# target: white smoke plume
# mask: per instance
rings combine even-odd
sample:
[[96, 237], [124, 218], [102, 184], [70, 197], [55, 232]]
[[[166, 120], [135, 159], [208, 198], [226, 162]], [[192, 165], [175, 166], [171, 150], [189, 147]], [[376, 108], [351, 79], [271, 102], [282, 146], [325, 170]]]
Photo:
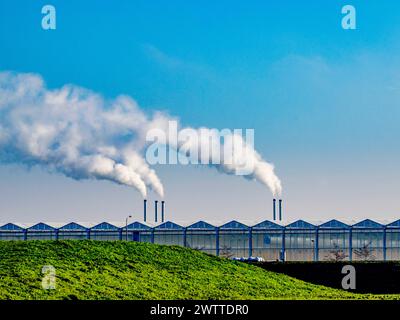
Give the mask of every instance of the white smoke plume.
[[219, 171], [226, 174], [241, 175], [246, 178], [256, 180], [268, 187], [274, 195], [280, 195], [282, 191], [281, 181], [274, 172], [274, 166], [263, 160], [261, 156], [254, 150], [253, 145], [243, 138], [242, 132], [238, 133], [227, 129], [220, 131], [215, 129], [203, 128], [196, 129], [190, 128], [180, 128], [178, 131], [178, 136], [183, 136], [183, 141], [178, 140], [177, 144], [174, 140], [170, 141], [167, 139], [166, 144], [178, 150], [190, 159], [190, 163], [200, 163], [215, 167]]
[[[58, 89], [48, 89], [39, 75], [35, 74], [6, 72], [0, 72], [0, 161], [4, 163], [15, 163], [28, 166], [39, 165], [51, 172], [58, 172], [75, 179], [103, 179], [136, 188], [146, 198], [148, 188], [163, 197], [164, 193], [163, 186], [155, 171], [151, 169], [144, 157], [144, 150], [146, 146], [146, 134], [151, 129], [167, 130], [168, 123], [172, 118], [160, 112], [156, 112], [151, 116], [146, 115], [132, 98], [122, 95], [112, 100], [108, 100], [89, 90], [73, 85], [66, 85]], [[263, 160], [253, 148], [248, 153], [254, 162], [254, 172], [246, 178], [255, 179], [269, 187], [273, 193], [281, 193], [281, 184], [279, 178], [275, 175], [273, 166]], [[235, 170], [232, 166], [221, 162], [217, 167], [222, 172], [230, 174]], [[232, 141], [241, 138], [233, 137]]]

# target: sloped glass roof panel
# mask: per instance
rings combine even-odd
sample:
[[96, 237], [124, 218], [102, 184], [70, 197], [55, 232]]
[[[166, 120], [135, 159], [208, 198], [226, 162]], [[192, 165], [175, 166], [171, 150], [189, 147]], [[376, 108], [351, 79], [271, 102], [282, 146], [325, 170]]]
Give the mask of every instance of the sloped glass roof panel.
[[19, 226], [12, 223], [8, 223], [0, 227], [0, 230], [15, 231], [19, 231], [23, 230], [23, 228]]
[[350, 226], [342, 222], [335, 219], [333, 219], [320, 225], [319, 228], [324, 229], [346, 229], [350, 228]]
[[221, 226], [220, 229], [246, 229], [246, 231], [249, 227], [246, 225], [237, 221], [233, 220]]
[[387, 225], [387, 227], [392, 228], [400, 228], [400, 219], [398, 220], [397, 220]]
[[189, 229], [208, 229], [212, 230], [216, 228], [216, 227], [206, 222], [202, 221], [197, 221], [199, 222], [194, 223], [186, 228]]
[[385, 227], [383, 225], [379, 223], [369, 219], [366, 219], [353, 225], [353, 228], [376, 228], [380, 229]]
[[84, 230], [88, 230], [83, 226], [74, 222], [70, 222], [72, 223], [69, 223], [61, 227], [60, 230], [77, 230], [75, 231]]
[[35, 224], [35, 225], [30, 227], [29, 229], [28, 227], [28, 230], [43, 231], [51, 231], [56, 229], [44, 223], [40, 222], [41, 223]]
[[[149, 230], [152, 229], [148, 226], [142, 223], [138, 222], [134, 222], [130, 224], [127, 227], [128, 230]], [[125, 226], [124, 229], [126, 229]]]
[[157, 230], [164, 229], [179, 230], [183, 229], [183, 227], [177, 224], [170, 221], [168, 221], [154, 228]]
[[286, 228], [291, 229], [315, 229], [316, 227], [316, 226], [303, 220], [298, 220], [286, 226]]
[[253, 226], [253, 229], [283, 229], [283, 227], [275, 223], [268, 220], [266, 220]]
[[103, 222], [91, 228], [91, 230], [118, 230], [118, 227], [115, 226], [107, 222]]

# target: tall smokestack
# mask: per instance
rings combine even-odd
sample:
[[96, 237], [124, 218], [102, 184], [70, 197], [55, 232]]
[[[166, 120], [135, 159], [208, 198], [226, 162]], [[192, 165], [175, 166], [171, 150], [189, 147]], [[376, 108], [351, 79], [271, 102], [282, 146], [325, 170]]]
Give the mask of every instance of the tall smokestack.
[[143, 210], [144, 218], [144, 222], [146, 222], [147, 208], [147, 201], [148, 200], [144, 199], [144, 212]]
[[281, 222], [282, 218], [282, 199], [279, 199], [279, 219]]
[[273, 202], [273, 219], [275, 222], [276, 218], [276, 200], [274, 197]]
[[164, 215], [165, 201], [161, 201], [161, 221], [164, 222]]
[[158, 202], [159, 201], [155, 200], [155, 222], [157, 222], [157, 214], [158, 206]]

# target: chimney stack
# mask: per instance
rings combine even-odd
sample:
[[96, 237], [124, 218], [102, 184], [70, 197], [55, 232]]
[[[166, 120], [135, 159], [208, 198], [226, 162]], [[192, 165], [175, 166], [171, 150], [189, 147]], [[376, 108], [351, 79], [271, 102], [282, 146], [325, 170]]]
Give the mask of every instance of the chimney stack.
[[279, 199], [279, 219], [281, 222], [282, 218], [282, 199]]
[[161, 201], [161, 221], [164, 222], [164, 215], [165, 201]]
[[157, 222], [157, 216], [158, 202], [159, 201], [155, 200], [155, 222]]
[[274, 197], [273, 202], [273, 219], [275, 222], [276, 218], [276, 200]]
[[144, 199], [144, 213], [143, 211], [144, 217], [144, 222], [146, 222], [147, 207], [147, 201], [148, 200]]

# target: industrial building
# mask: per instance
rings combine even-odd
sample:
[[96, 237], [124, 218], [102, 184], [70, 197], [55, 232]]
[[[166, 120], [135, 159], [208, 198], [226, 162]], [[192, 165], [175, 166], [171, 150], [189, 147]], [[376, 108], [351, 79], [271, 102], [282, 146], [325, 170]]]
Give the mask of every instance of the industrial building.
[[160, 244], [185, 246], [211, 254], [230, 258], [256, 256], [261, 257], [268, 261], [328, 261], [383, 260], [400, 260], [400, 220], [385, 224], [367, 219], [357, 223], [349, 224], [336, 220], [315, 224], [300, 220], [285, 224], [268, 220], [257, 223], [249, 224], [237, 221], [232, 221], [221, 224], [214, 224], [202, 221], [189, 224], [177, 223], [160, 219], [159, 223], [135, 222], [123, 225], [116, 223], [103, 222], [95, 225], [82, 223], [55, 224], [49, 223], [39, 223], [32, 225], [28, 225], [9, 223], [0, 226], [0, 240], [70, 239], [123, 240], [155, 243]]

